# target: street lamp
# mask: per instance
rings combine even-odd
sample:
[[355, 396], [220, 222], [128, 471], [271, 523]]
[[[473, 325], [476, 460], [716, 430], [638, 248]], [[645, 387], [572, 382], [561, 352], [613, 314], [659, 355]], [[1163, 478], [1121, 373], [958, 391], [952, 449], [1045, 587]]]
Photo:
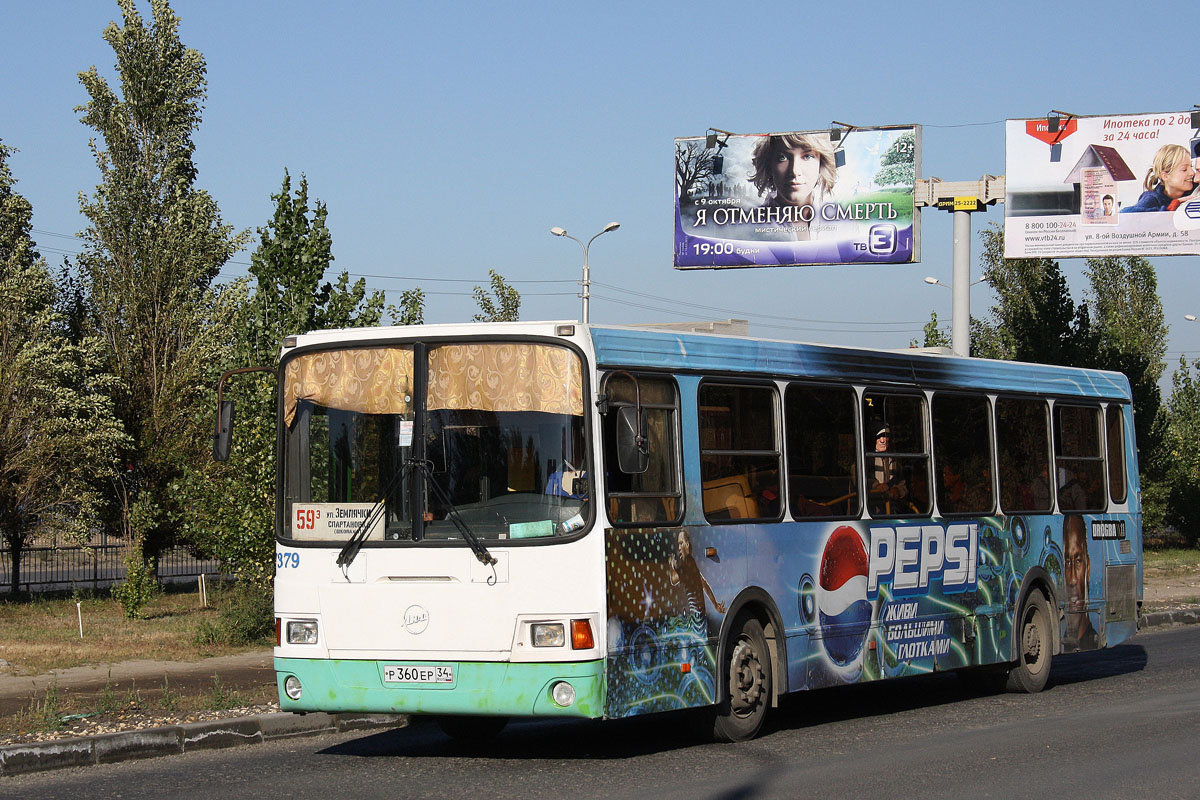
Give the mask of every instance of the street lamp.
[[1197, 322], [1197, 315], [1188, 314], [1184, 315], [1184, 319], [1191, 322]]
[[[955, 269], [955, 285], [949, 285], [931, 276], [927, 276], [923, 279], [926, 284], [940, 286], [951, 290], [953, 294], [951, 339], [953, 352], [957, 355], [969, 356], [970, 338], [969, 326], [970, 312], [970, 301], [969, 288], [986, 281], [986, 277], [969, 283], [960, 289], [958, 287], [961, 279], [970, 275], [959, 275], [959, 264], [956, 258]], [[956, 238], [956, 247], [960, 246]]]
[[572, 239], [581, 245], [584, 259], [582, 277], [582, 322], [586, 325], [589, 321], [590, 282], [590, 273], [588, 255], [590, 244], [600, 235], [618, 229], [620, 224], [614, 221], [607, 224], [601, 231], [590, 238], [586, 244], [578, 238], [568, 234], [566, 230], [560, 227], [554, 227], [549, 230], [553, 235]]

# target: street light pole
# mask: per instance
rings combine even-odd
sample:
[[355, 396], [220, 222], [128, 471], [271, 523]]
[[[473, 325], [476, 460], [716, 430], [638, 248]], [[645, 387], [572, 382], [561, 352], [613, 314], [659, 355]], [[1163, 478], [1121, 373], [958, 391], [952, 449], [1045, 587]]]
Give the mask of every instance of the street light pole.
[[592, 242], [601, 235], [619, 228], [619, 223], [610, 221], [601, 231], [590, 238], [586, 244], [581, 240], [571, 235], [564, 229], [560, 227], [554, 227], [549, 230], [553, 235], [571, 239], [579, 243], [582, 249], [584, 260], [582, 274], [582, 323], [589, 324], [590, 282], [589, 249]]
[[[960, 223], [956, 213], [955, 220], [955, 255], [952, 284], [948, 285], [929, 275], [923, 279], [925, 283], [950, 289], [953, 293], [952, 324], [952, 350], [956, 355], [969, 356], [970, 338], [969, 328], [970, 310], [970, 288], [986, 281], [986, 277], [969, 283], [969, 266], [964, 270], [962, 265], [969, 264], [969, 243], [964, 245], [965, 253], [958, 252], [960, 246], [959, 229]], [[969, 215], [963, 213], [966, 221], [962, 239], [969, 239], [970, 224]]]

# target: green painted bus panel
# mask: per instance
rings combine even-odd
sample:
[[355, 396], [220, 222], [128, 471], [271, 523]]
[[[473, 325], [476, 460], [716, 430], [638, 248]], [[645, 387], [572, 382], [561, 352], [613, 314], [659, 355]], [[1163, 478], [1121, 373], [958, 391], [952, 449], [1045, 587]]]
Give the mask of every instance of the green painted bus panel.
[[[600, 718], [604, 713], [604, 661], [557, 663], [463, 662], [419, 662], [407, 660], [357, 660], [274, 658], [280, 701], [282, 711], [445, 714]], [[454, 682], [445, 684], [388, 684], [382, 679], [385, 666], [453, 666]], [[553, 685], [559, 681], [568, 681], [576, 690], [576, 701], [569, 707], [560, 707], [550, 698]], [[290, 700], [283, 689], [288, 675], [300, 679], [303, 693], [299, 701]]]

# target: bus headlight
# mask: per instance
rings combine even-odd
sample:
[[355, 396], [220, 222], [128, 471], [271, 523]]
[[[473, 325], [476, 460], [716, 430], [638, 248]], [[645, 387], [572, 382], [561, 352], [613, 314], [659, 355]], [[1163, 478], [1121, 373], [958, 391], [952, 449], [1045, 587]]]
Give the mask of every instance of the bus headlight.
[[284, 691], [288, 698], [294, 701], [300, 700], [302, 693], [302, 686], [300, 681], [295, 675], [289, 675], [284, 682]]
[[292, 620], [287, 622], [287, 644], [316, 644], [318, 640], [318, 624], [316, 620]]
[[531, 627], [531, 640], [534, 647], [561, 647], [565, 645], [565, 626], [561, 623], [533, 623]]
[[553, 684], [551, 695], [554, 702], [561, 707], [568, 707], [572, 705], [576, 698], [576, 693], [574, 687], [569, 683], [564, 681], [560, 681]]

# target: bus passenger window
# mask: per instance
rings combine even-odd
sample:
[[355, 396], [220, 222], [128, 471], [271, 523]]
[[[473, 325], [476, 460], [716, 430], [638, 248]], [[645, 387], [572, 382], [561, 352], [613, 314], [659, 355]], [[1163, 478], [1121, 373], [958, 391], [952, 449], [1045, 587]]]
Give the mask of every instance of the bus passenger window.
[[[677, 523], [682, 514], [678, 437], [678, 394], [673, 380], [637, 375], [637, 386], [628, 373], [616, 373], [608, 376], [603, 385], [603, 392], [607, 395], [609, 408], [602, 421], [602, 429], [608, 513], [611, 523], [627, 526]], [[616, 449], [618, 407], [633, 407], [639, 399], [648, 443], [649, 465], [644, 473], [628, 474], [620, 470]]]
[[1122, 411], [1120, 406], [1110, 404], [1106, 411], [1107, 449], [1109, 473], [1108, 472], [1110, 499], [1115, 503], [1124, 503], [1127, 498], [1127, 487], [1125, 467], [1125, 454]]
[[773, 387], [703, 384], [699, 391], [699, 419], [701, 472], [705, 517], [711, 521], [779, 518], [782, 506], [780, 482], [781, 454], [778, 445], [775, 391]]
[[865, 476], [868, 509], [873, 517], [928, 516], [932, 505], [929, 487], [929, 456], [926, 444], [924, 402], [923, 396], [866, 392], [863, 401]]
[[937, 505], [939, 512], [945, 514], [980, 514], [992, 512], [994, 505], [990, 427], [990, 410], [986, 398], [938, 393], [934, 398], [932, 406], [932, 419]]
[[1103, 511], [1107, 505], [1104, 474], [1104, 458], [1101, 448], [1100, 410], [1096, 407], [1057, 404], [1054, 409], [1054, 439], [1059, 506], [1062, 511]]
[[995, 409], [1001, 507], [1005, 513], [1050, 512], [1052, 508], [1049, 420], [1047, 405], [1044, 400], [1002, 397], [997, 400]]
[[787, 388], [785, 396], [785, 425], [788, 460], [788, 501], [792, 517], [858, 517], [861, 509], [855, 471], [856, 455], [855, 396], [853, 389], [793, 384]]

